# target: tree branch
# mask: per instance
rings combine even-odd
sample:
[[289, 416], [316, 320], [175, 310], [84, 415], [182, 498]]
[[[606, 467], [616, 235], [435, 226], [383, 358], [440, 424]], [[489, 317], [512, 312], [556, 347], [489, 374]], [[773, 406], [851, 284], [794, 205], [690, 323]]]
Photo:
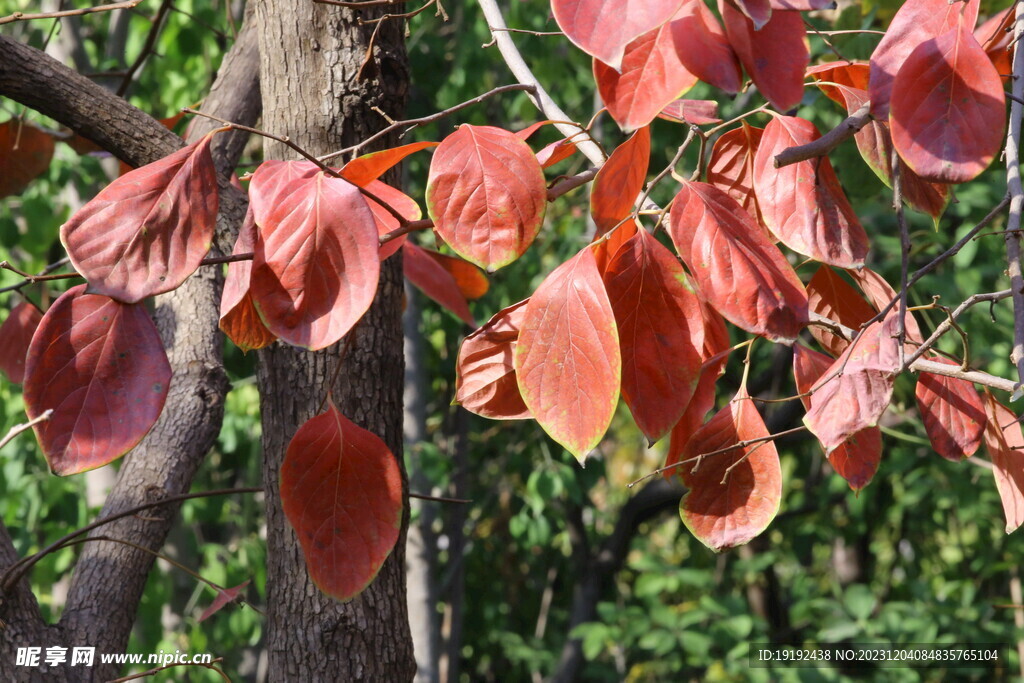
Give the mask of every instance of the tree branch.
[[1014, 338], [1011, 359], [1017, 369], [1019, 389], [1024, 381], [1024, 272], [1022, 268], [1021, 243], [1021, 215], [1024, 208], [1024, 189], [1021, 184], [1019, 155], [1022, 117], [1024, 117], [1024, 69], [1024, 53], [1020, 48], [1020, 42], [1024, 29], [1024, 2], [1018, 1], [1016, 5], [1013, 42], [1014, 46], [1012, 77], [1012, 97], [1005, 153], [1008, 192], [1010, 199], [1010, 208], [1005, 238], [1014, 312]]
[[774, 168], [781, 168], [796, 163], [818, 157], [825, 156], [843, 142], [852, 137], [871, 121], [870, 104], [865, 104], [843, 121], [835, 128], [813, 141], [804, 145], [787, 148], [774, 157]]

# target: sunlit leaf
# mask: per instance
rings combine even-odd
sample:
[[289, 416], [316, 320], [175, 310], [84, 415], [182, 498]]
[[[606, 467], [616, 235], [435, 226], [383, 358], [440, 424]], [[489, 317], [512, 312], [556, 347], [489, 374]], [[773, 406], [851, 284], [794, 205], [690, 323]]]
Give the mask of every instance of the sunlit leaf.
[[[763, 129], [750, 126], [746, 122], [742, 122], [740, 127], [725, 132], [715, 142], [710, 153], [706, 171], [707, 182], [728, 193], [752, 216], [760, 220], [761, 215], [753, 185], [753, 161], [763, 133]], [[766, 236], [775, 239], [765, 229]]]
[[491, 419], [525, 419], [531, 417], [520, 393], [514, 365], [514, 354], [525, 310], [525, 300], [498, 312], [483, 326], [465, 338], [460, 349], [456, 366], [456, 391], [455, 402], [472, 412]]
[[[234, 344], [244, 351], [260, 349], [272, 343], [276, 338], [267, 328], [261, 320], [253, 302], [250, 290], [252, 263], [251, 259], [229, 263], [223, 289], [220, 306], [220, 328]], [[250, 205], [242, 225], [232, 253], [235, 255], [253, 252], [256, 238], [256, 227], [253, 216], [252, 205]]]
[[[422, 213], [416, 201], [402, 192], [378, 180], [373, 180], [366, 184], [365, 188], [394, 209], [408, 221], [414, 221], [422, 218]], [[399, 228], [400, 224], [398, 220], [390, 211], [373, 199], [364, 196], [374, 218], [380, 235], [385, 235]], [[398, 251], [406, 241], [406, 236], [402, 235], [382, 244], [379, 249], [379, 257], [382, 262]]]
[[552, 10], [557, 24], [570, 40], [588, 54], [618, 70], [621, 66], [627, 45], [640, 36], [659, 27], [671, 18], [679, 8], [683, 0], [552, 0]]
[[[937, 374], [921, 372], [918, 378], [916, 393], [917, 404], [928, 436], [936, 452], [948, 460], [957, 462], [975, 453], [981, 444], [986, 422], [985, 409], [981, 398], [971, 382]], [[936, 356], [929, 359], [951, 365], [957, 365], [949, 360]]]
[[697, 125], [720, 123], [722, 119], [718, 118], [718, 103], [711, 100], [695, 100], [679, 98], [667, 105], [658, 115], [662, 119]]
[[985, 391], [985, 407], [987, 419], [984, 434], [984, 441], [992, 462], [997, 489], [1001, 500], [1006, 522], [1005, 530], [1008, 534], [1019, 528], [1024, 521], [1024, 435], [1017, 415], [1007, 407], [996, 401], [989, 391]]
[[673, 18], [671, 26], [678, 58], [685, 67], [702, 81], [729, 93], [738, 92], [742, 86], [742, 74], [738, 58], [730, 45], [721, 24], [703, 0], [686, 0], [680, 10]]
[[421, 141], [397, 147], [366, 154], [349, 161], [341, 170], [340, 174], [355, 185], [364, 186], [379, 177], [413, 153], [438, 146], [438, 142]]
[[633, 212], [634, 204], [644, 185], [650, 156], [650, 127], [644, 126], [613, 151], [606, 162], [599, 171], [594, 181], [591, 193], [591, 211], [596, 227], [596, 236], [602, 235], [625, 219]]
[[445, 269], [422, 248], [411, 242], [406, 242], [403, 248], [403, 266], [405, 276], [426, 295], [453, 313], [472, 327], [476, 327], [476, 322], [470, 311], [466, 300], [451, 273]]

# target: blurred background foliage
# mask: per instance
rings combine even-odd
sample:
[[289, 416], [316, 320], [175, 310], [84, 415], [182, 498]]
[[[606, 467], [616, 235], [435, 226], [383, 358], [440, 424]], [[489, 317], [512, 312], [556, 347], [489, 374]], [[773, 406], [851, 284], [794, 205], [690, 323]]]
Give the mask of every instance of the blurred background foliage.
[[[818, 445], [803, 437], [779, 442], [785, 482], [781, 512], [765, 534], [749, 546], [715, 556], [688, 534], [670, 503], [631, 519], [627, 502], [645, 486], [625, 486], [663, 463], [665, 443], [649, 449], [623, 406], [599, 452], [583, 470], [532, 422], [492, 423], [452, 407], [455, 357], [468, 328], [425, 298], [409, 293], [425, 386], [421, 417], [427, 440], [408, 445], [407, 459], [425, 493], [465, 496], [472, 505], [425, 508], [429, 514], [442, 649], [441, 673], [451, 681], [536, 681], [557, 673], [567, 638], [581, 638], [583, 662], [576, 676], [585, 681], [746, 680], [833, 681], [854, 675], [834, 669], [751, 670], [746, 656], [752, 642], [1001, 643], [1008, 676], [1021, 671], [1015, 648], [1024, 631], [1014, 620], [1020, 593], [1021, 536], [1007, 536], [991, 472], [982, 462], [949, 463], [931, 451], [915, 409], [912, 378], [901, 378], [886, 422], [884, 459], [874, 481], [857, 496], [830, 468]], [[129, 652], [212, 652], [235, 681], [259, 677], [262, 617], [248, 605], [231, 605], [201, 624], [198, 617], [215, 592], [165, 562], [158, 562], [146, 592]], [[411, 20], [408, 43], [413, 76], [409, 117], [432, 113], [511, 81], [486, 28], [476, 4], [445, 1], [448, 22], [428, 11]], [[241, 3], [222, 0], [175, 0], [151, 55], [128, 88], [131, 102], [159, 118], [202, 99], [241, 16]], [[50, 475], [30, 433], [0, 451], [0, 511], [22, 555], [94, 519], [116, 466], [65, 480]], [[234, 495], [190, 501], [163, 552], [224, 587], [252, 581], [243, 596], [255, 606], [263, 604], [264, 556], [260, 496]], [[81, 156], [59, 143], [53, 164], [23, 194], [0, 201], [0, 257], [33, 272], [63, 256], [56, 232], [71, 210], [108, 182], [118, 165], [100, 155]], [[84, 17], [53, 31], [53, 21], [7, 24], [5, 34], [47, 50], [115, 89], [146, 38], [159, 2], [148, 0], [132, 11]], [[260, 429], [252, 360], [227, 344], [226, 361], [233, 384], [219, 444], [200, 471], [193, 490], [259, 485]], [[479, 321], [528, 295], [551, 269], [582, 247], [588, 239], [586, 191], [578, 190], [550, 205], [545, 229], [524, 257], [491, 278], [491, 291], [471, 306]], [[873, 242], [869, 266], [899, 282], [899, 240], [889, 192], [866, 167], [851, 140], [835, 151], [831, 159]], [[516, 34], [515, 40], [543, 83], [570, 114], [585, 123], [597, 108], [589, 61], [558, 36]], [[1001, 239], [984, 235], [915, 288], [911, 302], [955, 305], [974, 293], [1007, 287]], [[1004, 174], [997, 167], [963, 188], [935, 230], [928, 217], [908, 211], [913, 231], [912, 269], [922, 266], [968, 230], [1005, 194]], [[1012, 310], [1004, 302], [990, 310], [976, 306], [965, 317], [974, 365], [1008, 377]], [[524, 95], [511, 93], [410, 133], [409, 139], [440, 139], [462, 122], [524, 128], [539, 117]], [[787, 349], [760, 342], [754, 348], [751, 393], [768, 399], [794, 395]], [[58, 617], [77, 547], [57, 552], [34, 568], [31, 582], [48, 618]], [[807, 18], [820, 29], [882, 28], [900, 4], [899, 0], [852, 3]], [[594, 617], [573, 627], [573, 600], [614, 538], [623, 541], [615, 568], [596, 588]], [[556, 31], [547, 0], [514, 0], [502, 3], [511, 28]], [[827, 131], [846, 114], [812, 88], [797, 113]], [[687, 131], [681, 125], [656, 121], [652, 170], [666, 165]], [[869, 675], [878, 680], [990, 679], [991, 674], [889, 668]], [[718, 99], [723, 120], [760, 104], [753, 91], [730, 98], [699, 84], [687, 97]], [[0, 434], [24, 419], [19, 387], [0, 379]], [[868, 58], [877, 35], [833, 36], [833, 48], [849, 58]], [[407, 191], [422, 198], [429, 155], [415, 155], [406, 165]], [[767, 404], [767, 422], [777, 431], [800, 423], [791, 403]], [[1, 99], [2, 118], [19, 116], [53, 131], [58, 125]], [[720, 384], [719, 405], [730, 398], [739, 381], [739, 361], [734, 359]], [[594, 130], [609, 151], [624, 138], [604, 115]], [[40, 9], [35, 2], [0, 0], [0, 15]], [[811, 35], [812, 60], [828, 61], [833, 50]], [[59, 292], [35, 286], [25, 294], [43, 306]], [[552, 174], [571, 174], [586, 166], [577, 158], [554, 167]], [[535, 148], [558, 137], [546, 128], [530, 141]], [[194, 669], [188, 680], [221, 680], [211, 672]], [[259, 144], [252, 144], [243, 171], [259, 161]], [[1005, 8], [1006, 3], [983, 2], [983, 17]], [[687, 175], [696, 163], [693, 149], [678, 168]], [[667, 182], [653, 196], [663, 203], [674, 192]], [[941, 312], [919, 313], [931, 328], [941, 320]], [[960, 341], [950, 337], [941, 348], [959, 355]], [[14, 306], [19, 296], [6, 293], [0, 307]], [[0, 288], [17, 280], [0, 271]], [[161, 679], [184, 680], [180, 669]]]

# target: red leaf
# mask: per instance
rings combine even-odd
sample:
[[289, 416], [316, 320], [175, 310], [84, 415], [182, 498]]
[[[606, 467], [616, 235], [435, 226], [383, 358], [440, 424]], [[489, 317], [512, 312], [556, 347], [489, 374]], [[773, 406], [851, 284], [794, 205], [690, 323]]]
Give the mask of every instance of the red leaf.
[[456, 368], [457, 372], [455, 401], [471, 412], [492, 419], [526, 419], [532, 417], [520, 394], [513, 359], [527, 301], [522, 301], [498, 312], [483, 326], [468, 336], [463, 342], [459, 352]]
[[[363, 187], [395, 209], [407, 220], [412, 221], [419, 220], [422, 216], [421, 210], [415, 200], [402, 192], [378, 180], [372, 180]], [[376, 201], [363, 195], [373, 215], [380, 237], [400, 228], [400, 224], [395, 216]], [[402, 235], [390, 240], [379, 247], [379, 260], [384, 261], [399, 250], [406, 240], [406, 236]]]
[[36, 307], [26, 302], [22, 302], [13, 308], [0, 329], [0, 371], [7, 375], [10, 382], [20, 384], [24, 381], [26, 357], [31, 339], [43, 316]]
[[[882, 453], [882, 437], [879, 427], [869, 427], [852, 435], [826, 455], [830, 463], [837, 473], [846, 480], [854, 491], [858, 491], [870, 483], [877, 471]], [[801, 394], [807, 394], [816, 382], [832, 368], [833, 360], [827, 356], [797, 344], [794, 347], [794, 374], [797, 391]], [[801, 400], [805, 408], [809, 408], [810, 402], [808, 396], [802, 396]]]
[[428, 211], [440, 236], [458, 255], [490, 272], [510, 263], [522, 255], [532, 242], [541, 226], [546, 208], [547, 189], [540, 164], [528, 145], [514, 134], [499, 128], [466, 124], [446, 138], [435, 152], [430, 169], [426, 194]]
[[[833, 269], [826, 265], [821, 265], [806, 286], [809, 308], [813, 312], [840, 323], [848, 328], [856, 330], [864, 323], [876, 316], [876, 311], [860, 294], [855, 288], [840, 277]], [[815, 325], [809, 327], [809, 331], [825, 350], [834, 356], [839, 356], [847, 347], [849, 343], [843, 338], [830, 332], [826, 328]]]
[[[896, 291], [880, 275], [866, 267], [847, 272], [858, 285], [876, 311], [880, 311], [896, 298]], [[908, 311], [905, 317], [906, 340], [919, 343], [923, 342], [923, 336], [912, 312]]]
[[1010, 48], [1013, 36], [1012, 27], [1014, 23], [1014, 9], [1012, 6], [998, 14], [992, 16], [974, 31], [975, 36], [999, 74], [1001, 78], [1008, 79], [1012, 71], [1011, 56]]
[[880, 120], [887, 120], [894, 79], [912, 52], [921, 44], [957, 27], [962, 12], [965, 26], [974, 27], [978, 12], [979, 0], [950, 3], [946, 0], [906, 0], [897, 12], [870, 59], [870, 77], [869, 90], [872, 116]]
[[770, 7], [774, 10], [815, 11], [825, 9], [836, 9], [836, 0], [770, 0]]
[[772, 119], [766, 127], [754, 160], [753, 179], [759, 205], [766, 225], [786, 246], [813, 259], [839, 267], [850, 268], [862, 266], [869, 247], [867, 236], [845, 194], [827, 156], [800, 162], [777, 169], [774, 165], [774, 157], [786, 148], [807, 143], [821, 137], [813, 123], [799, 118], [779, 116]]
[[819, 83], [818, 87], [825, 95], [840, 105], [846, 107], [850, 113], [862, 105], [851, 106], [841, 89], [831, 84], [837, 84], [846, 88], [865, 92], [864, 102], [867, 101], [866, 92], [868, 88], [870, 72], [869, 63], [844, 61], [834, 61], [812, 66], [807, 69], [806, 75]]
[[[707, 182], [728, 193], [752, 216], [760, 219], [761, 215], [753, 185], [753, 161], [764, 130], [750, 126], [746, 122], [742, 122], [740, 127], [723, 133], [715, 142], [710, 154], [706, 170]], [[774, 241], [774, 237], [764, 229], [764, 235]]]
[[[926, 372], [921, 372], [916, 389], [916, 399], [928, 437], [937, 453], [948, 460], [957, 462], [973, 454], [980, 446], [986, 422], [985, 411], [981, 398], [971, 382]], [[946, 359], [936, 356], [930, 359], [951, 365], [957, 365]]]
[[620, 69], [627, 45], [640, 36], [659, 27], [671, 18], [682, 4], [682, 0], [552, 0], [552, 9], [556, 22], [569, 39], [583, 51], [616, 69]]
[[658, 116], [663, 119], [683, 123], [698, 125], [720, 123], [721, 119], [717, 117], [718, 113], [718, 103], [711, 100], [694, 100], [678, 98], [662, 109]]
[[729, 41], [757, 88], [778, 111], [784, 112], [799, 104], [803, 96], [803, 80], [809, 57], [803, 20], [799, 12], [787, 11], [772, 11], [770, 21], [758, 31], [752, 22], [723, 0], [718, 1]]
[[610, 424], [619, 396], [621, 372], [621, 360], [615, 318], [592, 251], [589, 246], [550, 273], [526, 304], [514, 360], [520, 391], [527, 407], [548, 434], [573, 454], [581, 464], [592, 449], [596, 447]]
[[433, 250], [424, 249], [425, 253], [454, 278], [455, 283], [464, 298], [468, 300], [475, 300], [480, 298], [489, 291], [490, 283], [485, 274], [477, 267], [459, 258], [446, 255]]
[[251, 183], [254, 216], [259, 232], [255, 247], [250, 287], [255, 305], [268, 329], [286, 342], [314, 350], [323, 348], [341, 339], [363, 315], [373, 301], [379, 276], [378, 229], [371, 211], [358, 188], [347, 181], [318, 171], [312, 162], [271, 162], [265, 162], [256, 170]]
[[725, 192], [707, 183], [685, 183], [673, 203], [670, 216], [670, 234], [679, 254], [693, 275], [701, 295], [729, 320], [746, 331], [784, 343], [792, 343], [808, 321], [807, 299], [804, 289], [792, 267], [778, 249], [768, 241], [747, 212]]
[[423, 249], [411, 242], [406, 242], [403, 248], [403, 266], [405, 276], [426, 295], [449, 310], [469, 325], [476, 327], [476, 323], [470, 311], [466, 300], [451, 273], [446, 270]]
[[889, 316], [884, 321], [874, 323], [865, 329], [814, 385], [804, 423], [819, 440], [828, 454], [863, 429], [875, 426], [890, 402], [895, 372], [899, 366], [896, 316]]
[[33, 180], [47, 171], [53, 156], [55, 144], [52, 136], [28, 123], [12, 119], [0, 124], [0, 198], [22, 193]]
[[106, 187], [61, 227], [60, 234], [74, 268], [87, 279], [92, 293], [103, 294], [127, 303], [133, 303], [149, 296], [173, 290], [195, 271], [209, 250], [214, 232], [218, 203], [216, 172], [210, 152], [210, 135], [201, 140], [157, 161], [125, 174]]
[[616, 252], [604, 275], [605, 282], [619, 334], [622, 359], [622, 395], [640, 429], [652, 444], [666, 435], [680, 419], [690, 400], [700, 373], [704, 331], [698, 298], [688, 288], [684, 271], [676, 258], [646, 230], [641, 230]]
[[568, 158], [574, 154], [576, 150], [576, 144], [571, 139], [567, 138], [550, 143], [538, 152], [536, 156], [538, 161], [544, 169], [548, 168]]
[[156, 328], [143, 306], [123, 304], [104, 296], [85, 294], [86, 285], [79, 285], [62, 294], [47, 311], [33, 336], [26, 361], [24, 395], [28, 416], [33, 419], [50, 409], [54, 411], [49, 420], [36, 424], [35, 431], [51, 470], [58, 475], [74, 474], [97, 468], [119, 458], [141, 441], [160, 415], [168, 393], [171, 370]]
[[330, 402], [328, 409], [301, 426], [289, 444], [281, 470], [280, 494], [283, 511], [299, 540], [310, 578], [324, 594], [345, 602], [357, 595], [371, 583], [397, 542], [403, 514], [402, 477], [396, 459], [378, 436], [353, 423]]
[[643, 228], [637, 221], [633, 220], [622, 224], [612, 232], [600, 237], [595, 237], [593, 249], [598, 269], [602, 275], [606, 272], [608, 265], [619, 248]]
[[706, 546], [717, 552], [747, 543], [766, 529], [777, 513], [781, 502], [782, 489], [781, 468], [774, 442], [766, 441], [699, 458], [703, 454], [734, 446], [745, 441], [767, 437], [769, 433], [745, 389], [741, 387], [734, 399], [696, 432], [681, 456], [684, 461], [695, 460], [679, 467], [681, 480], [689, 490], [680, 501], [680, 514], [688, 529]]
[[670, 24], [678, 58], [687, 70], [703, 81], [730, 93], [738, 92], [743, 85], [741, 68], [737, 57], [731, 46], [719, 21], [702, 0], [686, 0]]
[[773, 14], [770, 0], [727, 0], [730, 9], [735, 8], [752, 22], [755, 31], [761, 31], [769, 21]]
[[903, 160], [924, 180], [947, 183], [961, 183], [974, 179], [988, 166], [1001, 149], [1006, 117], [1003, 84], [995, 68], [972, 34], [969, 26], [963, 25], [918, 46], [900, 68], [893, 83], [890, 119], [893, 144]]
[[1024, 434], [1017, 416], [1013, 411], [996, 401], [990, 393], [985, 391], [985, 407], [987, 418], [984, 434], [984, 440], [992, 462], [997, 489], [1001, 500], [1006, 520], [1005, 530], [1008, 535], [1024, 523]]
[[343, 177], [358, 186], [365, 187], [372, 181], [377, 179], [386, 172], [410, 155], [421, 150], [439, 146], [437, 142], [422, 141], [363, 155], [351, 160], [339, 171]]
[[596, 225], [595, 238], [602, 235], [629, 217], [639, 194], [643, 189], [650, 157], [650, 127], [644, 126], [613, 151], [595, 178], [591, 194], [591, 212]]
[[250, 580], [244, 582], [234, 587], [218, 590], [216, 597], [213, 601], [202, 613], [198, 620], [199, 624], [204, 621], [238, 598], [241, 593], [249, 584]]
[[[252, 264], [251, 260], [229, 262], [220, 305], [220, 328], [234, 344], [244, 351], [260, 349], [272, 343], [276, 338], [264, 325], [254, 305], [250, 290]], [[253, 252], [256, 238], [256, 226], [254, 221], [252, 205], [250, 204], [233, 250], [233, 255]]]
[[645, 126], [651, 122], [664, 107], [696, 85], [697, 77], [685, 68], [677, 55], [672, 30], [668, 22], [638, 37], [627, 45], [620, 69], [616, 69], [595, 58], [593, 68], [600, 95], [610, 114], [623, 130], [628, 132]]

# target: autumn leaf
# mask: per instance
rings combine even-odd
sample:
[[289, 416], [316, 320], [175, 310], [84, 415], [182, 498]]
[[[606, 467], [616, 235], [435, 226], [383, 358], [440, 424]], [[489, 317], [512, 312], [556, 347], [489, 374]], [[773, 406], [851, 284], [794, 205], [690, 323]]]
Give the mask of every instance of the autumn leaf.
[[24, 381], [26, 356], [32, 337], [42, 318], [42, 313], [34, 306], [27, 302], [22, 302], [14, 307], [0, 327], [0, 369], [7, 377], [9, 381], [15, 384], [20, 384]]
[[985, 407], [987, 419], [984, 434], [984, 440], [992, 462], [996, 485], [1002, 504], [1006, 521], [1005, 532], [1008, 534], [1019, 528], [1024, 521], [1024, 436], [1017, 414], [994, 399], [990, 392], [985, 391]]
[[462, 343], [456, 365], [456, 392], [455, 401], [471, 412], [492, 419], [524, 419], [532, 417], [521, 396], [514, 366], [514, 356], [527, 301], [522, 301], [498, 312], [483, 326], [468, 336]]
[[[276, 338], [263, 323], [253, 302], [250, 287], [252, 260], [229, 262], [221, 299], [219, 327], [235, 345], [244, 351], [260, 349], [272, 343]], [[242, 225], [232, 253], [235, 255], [253, 252], [256, 238], [256, 227], [251, 203]]]
[[[867, 302], [855, 288], [844, 280], [829, 266], [821, 264], [806, 286], [809, 307], [811, 311], [854, 330], [860, 329], [861, 325], [875, 317], [877, 311]], [[824, 349], [834, 356], [839, 356], [847, 348], [849, 341], [821, 326], [811, 325], [808, 330]]]
[[438, 146], [437, 142], [422, 141], [366, 154], [351, 160], [340, 170], [341, 176], [358, 186], [367, 186], [370, 182], [375, 180], [413, 153]]
[[[929, 439], [936, 452], [947, 460], [957, 462], [975, 453], [981, 444], [986, 422], [985, 409], [981, 398], [971, 382], [951, 377], [921, 371], [916, 388], [916, 401]], [[934, 355], [930, 360], [956, 366], [952, 361]]]
[[411, 242], [406, 242], [403, 248], [403, 267], [405, 276], [426, 295], [453, 313], [470, 326], [476, 327], [475, 319], [469, 309], [467, 301], [452, 274], [431, 257], [426, 250]]
[[281, 469], [280, 494], [282, 508], [300, 543], [310, 578], [323, 593], [343, 602], [355, 597], [372, 582], [397, 542], [403, 516], [403, 488], [401, 472], [394, 456], [379, 437], [351, 422], [330, 401], [327, 410], [304, 423], [290, 440]]
[[721, 119], [718, 116], [718, 103], [711, 100], [696, 100], [680, 98], [668, 104], [658, 115], [662, 119], [683, 123], [698, 125], [721, 123]]
[[0, 198], [19, 194], [24, 191], [33, 180], [47, 171], [53, 157], [55, 145], [53, 136], [31, 124], [17, 119], [12, 119], [0, 124]]
[[659, 27], [671, 18], [680, 7], [683, 0], [552, 0], [552, 10], [558, 26], [572, 42], [585, 52], [617, 70], [621, 68], [627, 45], [640, 36]]
[[[707, 182], [728, 193], [753, 217], [761, 224], [761, 215], [753, 185], [753, 166], [754, 158], [763, 134], [763, 129], [751, 126], [742, 121], [740, 127], [725, 132], [715, 142], [710, 153], [706, 170]], [[765, 227], [764, 232], [768, 238], [775, 240]]]
[[[408, 221], [420, 220], [422, 213], [416, 201], [401, 191], [390, 186], [378, 180], [373, 180], [366, 183], [365, 188], [378, 198], [385, 202], [394, 209]], [[376, 223], [379, 235], [382, 237], [398, 229], [400, 224], [396, 216], [390, 211], [373, 199], [364, 196]], [[380, 245], [379, 250], [380, 261], [384, 261], [399, 250], [406, 241], [406, 235], [401, 235]]]
[[595, 237], [602, 235], [627, 218], [633, 211], [634, 204], [644, 185], [650, 156], [650, 132], [648, 126], [644, 126], [613, 151], [594, 179], [591, 195], [591, 211], [596, 227]]
[[703, 0], [685, 0], [680, 10], [673, 18], [670, 25], [678, 58], [685, 68], [701, 80], [728, 93], [738, 92], [742, 86], [742, 74], [738, 58], [732, 48], [721, 24]]
[[241, 593], [249, 584], [251, 580], [246, 580], [242, 584], [229, 588], [220, 589], [212, 603], [203, 611], [197, 622], [201, 623], [209, 618], [239, 597]]

